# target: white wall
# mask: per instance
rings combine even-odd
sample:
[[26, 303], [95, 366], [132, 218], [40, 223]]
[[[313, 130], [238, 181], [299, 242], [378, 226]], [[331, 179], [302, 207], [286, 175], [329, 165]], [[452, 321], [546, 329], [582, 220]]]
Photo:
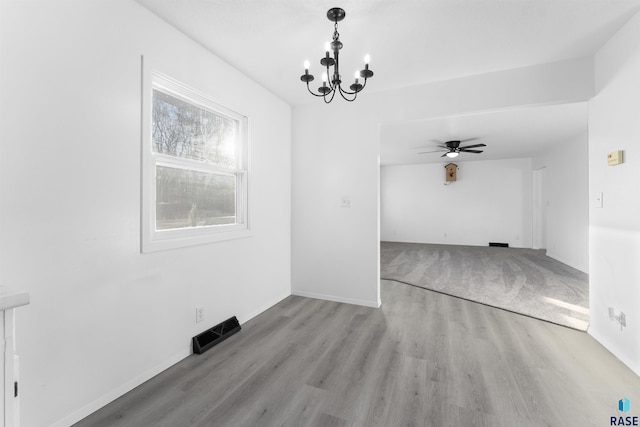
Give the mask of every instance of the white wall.
[[510, 159], [501, 160], [453, 162], [459, 166], [456, 182], [445, 185], [445, 162], [441, 164], [386, 166], [381, 168], [380, 188], [381, 198], [381, 240], [389, 241], [485, 246], [490, 242], [504, 242], [513, 247], [531, 247], [531, 159]]
[[[603, 208], [596, 208], [590, 203], [589, 241], [590, 289], [590, 333], [637, 373], [640, 374], [640, 236], [640, 122], [640, 39], [640, 15], [636, 15], [595, 55], [595, 67], [596, 95], [589, 104], [589, 190], [591, 194], [603, 192]], [[625, 313], [627, 326], [621, 330], [618, 324], [609, 320], [608, 306]], [[624, 164], [616, 166], [607, 166], [607, 153], [615, 150], [624, 150]]]
[[546, 211], [546, 231], [545, 236], [547, 255], [555, 259], [584, 272], [588, 273], [589, 236], [588, 227], [589, 222], [588, 191], [589, 176], [588, 169], [589, 165], [588, 154], [588, 136], [585, 129], [583, 134], [577, 135], [570, 139], [557, 144], [549, 150], [536, 156], [532, 159], [533, 169], [545, 168], [545, 188], [543, 192], [547, 197], [543, 202]]
[[[130, 0], [107, 1], [4, 2], [1, 29], [1, 153], [0, 284], [30, 291], [32, 304], [17, 310], [17, 347], [21, 360], [21, 404], [23, 426], [69, 425], [190, 353], [190, 337], [234, 314], [242, 323], [290, 294], [290, 203], [291, 110], [289, 106]], [[214, 97], [218, 101], [249, 116], [251, 153], [250, 200], [253, 237], [213, 244], [141, 255], [140, 250], [140, 58], [142, 54], [167, 74]], [[206, 322], [195, 325], [195, 306], [205, 306]]]
[[[350, 126], [349, 122], [358, 111], [357, 104], [346, 104], [339, 101], [322, 109], [297, 107], [293, 112], [293, 143], [292, 191], [293, 195], [292, 228], [292, 290], [293, 294], [377, 307], [380, 301], [379, 294], [378, 177], [379, 173], [376, 124], [367, 122]], [[341, 207], [344, 196], [350, 199], [350, 207]]]
[[[317, 99], [310, 99], [310, 104], [293, 107], [292, 136], [292, 289], [293, 293], [376, 306], [379, 302], [379, 123], [447, 116], [466, 113], [587, 100], [593, 93], [593, 76], [592, 57], [499, 72], [375, 93], [375, 77], [367, 84], [367, 88], [353, 104], [337, 99], [329, 106]], [[343, 195], [351, 198], [351, 208], [340, 208]]]

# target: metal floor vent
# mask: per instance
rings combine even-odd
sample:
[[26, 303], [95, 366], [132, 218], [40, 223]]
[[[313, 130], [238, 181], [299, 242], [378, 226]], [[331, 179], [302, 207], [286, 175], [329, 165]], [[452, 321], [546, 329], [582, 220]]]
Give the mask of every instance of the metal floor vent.
[[233, 335], [241, 330], [241, 327], [236, 317], [234, 315], [233, 317], [207, 330], [192, 338], [193, 346], [193, 352], [197, 354], [201, 354]]
[[509, 247], [509, 244], [507, 243], [502, 243], [490, 242], [489, 245], [491, 247]]

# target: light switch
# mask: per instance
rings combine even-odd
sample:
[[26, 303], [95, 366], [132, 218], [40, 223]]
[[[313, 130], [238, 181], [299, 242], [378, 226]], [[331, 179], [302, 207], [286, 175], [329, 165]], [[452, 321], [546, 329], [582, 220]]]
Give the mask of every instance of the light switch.
[[592, 194], [592, 206], [595, 208], [603, 208], [603, 193], [601, 192], [595, 192], [593, 193]]

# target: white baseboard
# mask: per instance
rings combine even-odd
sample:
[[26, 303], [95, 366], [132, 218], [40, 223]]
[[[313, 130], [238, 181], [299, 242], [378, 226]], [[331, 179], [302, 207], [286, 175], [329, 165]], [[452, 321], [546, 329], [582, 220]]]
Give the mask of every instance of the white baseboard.
[[323, 294], [316, 293], [296, 290], [292, 290], [292, 295], [331, 301], [350, 304], [363, 306], [375, 308], [379, 308], [381, 305], [381, 301], [374, 301], [355, 299]]
[[567, 260], [562, 257], [557, 256], [557, 254], [547, 249], [546, 252], [546, 256], [551, 258], [562, 263], [580, 271], [586, 274], [589, 274], [588, 268], [588, 264], [586, 269], [581, 267], [574, 263]]
[[587, 332], [590, 335], [604, 347], [613, 355], [629, 368], [637, 375], [640, 376], [640, 365], [634, 360], [628, 358], [614, 351], [615, 346], [610, 343], [602, 334], [590, 327]]
[[269, 302], [263, 305], [257, 309], [249, 313], [249, 314], [238, 319], [241, 325], [257, 316], [263, 312], [274, 306], [292, 294], [289, 291], [285, 294], [283, 294], [275, 298]]
[[[190, 341], [189, 347], [183, 351], [173, 356], [156, 366], [98, 398], [92, 402], [51, 425], [51, 427], [67, 427], [74, 424], [88, 416], [147, 381], [192, 354], [192, 350]], [[275, 298], [239, 320], [242, 324], [270, 308], [291, 294], [288, 292]]]
[[192, 353], [190, 346], [182, 352], [174, 355], [160, 364], [146, 371], [138, 376], [107, 393], [85, 406], [51, 425], [51, 427], [67, 427], [76, 423], [140, 385], [172, 366], [187, 357]]

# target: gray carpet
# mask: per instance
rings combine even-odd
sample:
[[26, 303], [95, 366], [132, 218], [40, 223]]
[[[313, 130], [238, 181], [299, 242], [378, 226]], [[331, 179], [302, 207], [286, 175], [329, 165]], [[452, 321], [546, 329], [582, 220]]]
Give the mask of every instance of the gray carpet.
[[529, 249], [381, 242], [381, 278], [405, 283], [511, 311], [583, 331], [587, 329], [589, 320], [588, 275], [546, 256], [544, 251]]

